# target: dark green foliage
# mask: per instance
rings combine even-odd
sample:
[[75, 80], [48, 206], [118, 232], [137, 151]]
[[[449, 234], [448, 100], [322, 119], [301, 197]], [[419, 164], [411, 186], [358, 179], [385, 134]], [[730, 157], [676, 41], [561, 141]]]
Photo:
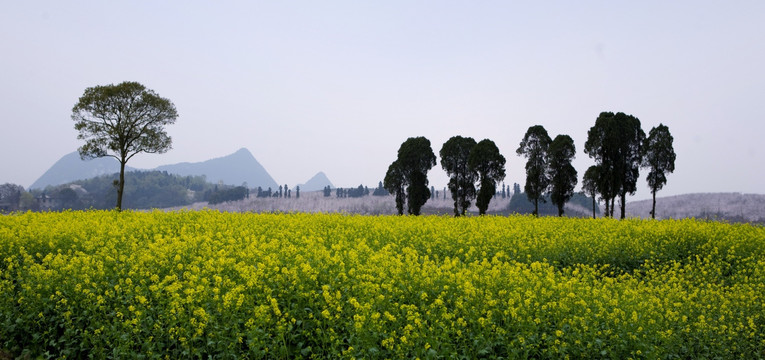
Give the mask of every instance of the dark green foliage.
[[0, 213], [14, 211], [19, 210], [21, 201], [22, 195], [25, 191], [23, 186], [7, 183], [0, 186]]
[[73, 108], [71, 117], [75, 124], [75, 128], [79, 133], [77, 138], [86, 142], [78, 149], [81, 158], [88, 159], [110, 156], [116, 158], [120, 164], [120, 174], [117, 189], [116, 209], [121, 210], [125, 183], [125, 166], [128, 160], [138, 153], [164, 153], [170, 149], [172, 141], [164, 129], [165, 126], [174, 123], [178, 115], [174, 105], [170, 100], [161, 97], [155, 92], [136, 82], [124, 82], [117, 85], [98, 86], [87, 88], [78, 102]]
[[642, 162], [641, 149], [645, 136], [638, 118], [621, 113], [602, 112], [598, 117], [595, 124], [588, 132], [588, 138], [585, 144], [585, 152], [600, 166], [598, 187], [601, 197], [605, 200], [607, 216], [613, 217], [615, 199], [618, 195], [621, 200], [621, 218], [625, 217], [626, 194], [634, 194], [639, 173], [639, 168]]
[[548, 154], [547, 154], [551, 139], [543, 126], [539, 125], [530, 126], [516, 151], [518, 155], [523, 156], [528, 159], [525, 166], [526, 172], [526, 183], [524, 188], [529, 200], [534, 203], [536, 211], [533, 214], [538, 215], [538, 203], [543, 197], [548, 188], [550, 182], [547, 171]]
[[56, 194], [63, 209], [83, 209], [83, 203], [80, 201], [79, 196], [76, 191], [69, 187], [65, 187], [60, 189]]
[[583, 192], [592, 198], [593, 219], [596, 217], [596, 197], [598, 193], [598, 183], [600, 167], [596, 165], [588, 167], [583, 177]]
[[476, 141], [471, 137], [454, 136], [444, 143], [439, 153], [441, 159], [440, 164], [449, 177], [448, 187], [452, 195], [454, 202], [454, 216], [464, 215], [470, 206], [471, 202], [476, 196], [476, 192], [475, 183], [478, 178], [478, 174], [468, 166], [468, 160], [473, 149], [476, 145]]
[[410, 182], [407, 188], [407, 209], [409, 214], [414, 215], [420, 215], [421, 208], [427, 201], [430, 197], [430, 191], [427, 185], [428, 183], [427, 176], [423, 173], [418, 171], [410, 174], [409, 180]]
[[208, 203], [212, 205], [230, 201], [236, 201], [244, 199], [248, 194], [249, 190], [243, 186], [238, 186], [236, 187], [223, 189], [219, 189], [216, 191], [211, 191], [206, 194], [206, 198]]
[[357, 186], [359, 187], [354, 188], [350, 188], [344, 189], [339, 187], [336, 192], [337, 196], [343, 198], [358, 198], [369, 195], [369, 190], [362, 185]]
[[500, 153], [494, 142], [488, 139], [484, 139], [475, 145], [470, 154], [468, 163], [470, 169], [477, 174], [480, 185], [477, 195], [476, 204], [479, 210], [480, 216], [485, 214], [491, 199], [496, 193], [496, 184], [504, 179], [506, 159]]
[[383, 183], [384, 182], [380, 181], [377, 188], [376, 187], [372, 193], [373, 196], [387, 196], [391, 194], [384, 188]]
[[[141, 209], [162, 208], [189, 205], [194, 202], [203, 201], [206, 193], [210, 193], [215, 186], [207, 182], [204, 176], [185, 176], [174, 175], [159, 171], [126, 172], [125, 177], [128, 181], [124, 190], [123, 209]], [[78, 209], [112, 209], [117, 196], [114, 191], [116, 179], [120, 174], [112, 174], [74, 182], [70, 184], [48, 187], [43, 191], [34, 191], [33, 194], [39, 197], [44, 195], [54, 200], [54, 206], [49, 210]]]
[[399, 215], [403, 215], [403, 209], [406, 198], [405, 191], [405, 180], [403, 171], [398, 161], [394, 161], [389, 167], [384, 178], [384, 188], [390, 193], [395, 195], [396, 207]]
[[403, 199], [406, 198], [408, 214], [419, 215], [421, 208], [430, 197], [430, 192], [428, 185], [427, 173], [436, 163], [436, 158], [432, 150], [429, 140], [424, 137], [413, 137], [406, 140], [399, 149], [397, 159], [389, 168], [384, 183], [385, 188], [390, 192], [396, 194], [396, 201], [399, 214], [403, 214]]
[[655, 218], [656, 192], [662, 189], [667, 180], [666, 174], [674, 172], [676, 156], [673, 147], [673, 138], [667, 126], [661, 124], [651, 129], [648, 137], [644, 140], [643, 152], [642, 167], [648, 168], [649, 172], [647, 178], [648, 185], [652, 192], [653, 201], [651, 213], [653, 219]]
[[575, 157], [576, 151], [573, 139], [567, 135], [558, 135], [551, 143], [548, 150], [549, 159], [548, 170], [548, 174], [550, 181], [550, 196], [552, 203], [556, 205], [558, 209], [558, 215], [562, 216], [565, 203], [572, 197], [575, 188], [578, 181], [577, 172], [571, 163]]

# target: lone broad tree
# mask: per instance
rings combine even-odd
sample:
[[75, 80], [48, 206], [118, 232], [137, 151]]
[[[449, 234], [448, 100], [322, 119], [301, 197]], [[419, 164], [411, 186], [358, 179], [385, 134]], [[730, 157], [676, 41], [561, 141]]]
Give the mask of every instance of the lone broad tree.
[[128, 160], [138, 153], [164, 153], [171, 149], [171, 139], [164, 129], [165, 125], [174, 123], [178, 115], [175, 107], [171, 101], [161, 97], [155, 92], [136, 82], [124, 82], [117, 85], [98, 86], [87, 88], [78, 102], [73, 108], [71, 117], [75, 122], [75, 129], [79, 131], [78, 139], [85, 140], [85, 144], [78, 149], [81, 159], [90, 159], [109, 156], [116, 158], [120, 164], [120, 173], [117, 194], [117, 209], [121, 211], [125, 180], [125, 166]]

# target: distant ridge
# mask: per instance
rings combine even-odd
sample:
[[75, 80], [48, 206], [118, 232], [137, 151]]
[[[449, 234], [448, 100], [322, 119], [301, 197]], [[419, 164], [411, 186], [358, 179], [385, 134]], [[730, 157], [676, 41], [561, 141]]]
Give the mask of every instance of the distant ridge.
[[[160, 166], [152, 170], [165, 171], [169, 173], [185, 176], [205, 176], [207, 181], [215, 183], [221, 181], [225, 184], [232, 185], [241, 185], [246, 182], [249, 188], [254, 188], [260, 186], [264, 188], [278, 188], [278, 184], [246, 148], [241, 148], [233, 154], [200, 162], [191, 163], [187, 162]], [[76, 151], [62, 157], [37, 180], [28, 188], [33, 189], [43, 189], [48, 186], [54, 186], [119, 172], [119, 162], [110, 157], [99, 158], [85, 161], [80, 159], [79, 155]], [[148, 170], [127, 167], [125, 171], [143, 171]]]
[[[698, 218], [758, 222], [765, 222], [765, 195], [759, 194], [725, 193], [694, 193], [665, 197], [657, 197], [656, 212], [658, 218]], [[634, 217], [650, 218], [652, 200], [647, 200], [628, 202], [626, 208], [627, 216]]]
[[330, 186], [330, 188], [334, 188], [331, 182], [323, 172], [319, 172], [306, 182], [306, 183], [298, 185], [301, 191], [316, 191], [323, 190], [326, 186]]
[[[28, 188], [31, 189], [43, 189], [49, 186], [64, 184], [78, 180], [86, 179], [103, 175], [118, 173], [120, 169], [119, 162], [115, 159], [111, 157], [105, 157], [88, 160], [82, 160], [77, 150], [64, 156], [56, 162], [39, 178]], [[135, 171], [136, 168], [126, 167], [126, 171]]]
[[278, 184], [265, 169], [246, 148], [241, 148], [233, 154], [200, 162], [192, 163], [187, 162], [169, 165], [158, 166], [155, 170], [163, 171], [184, 176], [193, 175], [206, 175], [207, 181], [215, 183], [221, 181], [226, 184], [235, 185], [241, 185], [246, 182], [248, 187], [255, 188], [259, 186], [263, 188], [278, 188]]

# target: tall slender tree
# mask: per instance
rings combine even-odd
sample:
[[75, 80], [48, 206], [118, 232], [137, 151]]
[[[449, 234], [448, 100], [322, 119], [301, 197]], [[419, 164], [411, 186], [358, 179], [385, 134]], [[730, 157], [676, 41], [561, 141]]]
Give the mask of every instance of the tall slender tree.
[[641, 128], [639, 118], [621, 113], [602, 112], [598, 117], [595, 124], [588, 132], [588, 138], [585, 144], [585, 152], [600, 166], [598, 186], [599, 191], [606, 204], [606, 215], [613, 217], [616, 196], [619, 196], [621, 201], [621, 218], [625, 217], [626, 194], [635, 194], [637, 181], [639, 176], [639, 168], [642, 162], [641, 149], [645, 134]]
[[673, 148], [673, 138], [667, 126], [661, 124], [651, 129], [648, 136], [645, 140], [643, 148], [643, 158], [642, 167], [648, 168], [649, 172], [647, 178], [648, 185], [652, 192], [652, 205], [651, 216], [655, 219], [656, 201], [656, 192], [662, 189], [667, 181], [666, 175], [673, 172], [675, 168], [676, 155]]
[[476, 172], [468, 166], [468, 160], [472, 151], [476, 145], [476, 141], [471, 137], [454, 136], [444, 143], [439, 153], [441, 159], [440, 164], [449, 177], [448, 186], [451, 192], [454, 203], [454, 217], [466, 214], [467, 209], [476, 195], [475, 183], [478, 177]]
[[593, 165], [588, 168], [585, 173], [583, 177], [583, 192], [591, 197], [592, 197], [592, 206], [593, 218], [596, 218], [596, 208], [597, 202], [596, 198], [598, 194], [598, 189], [599, 171], [600, 167], [597, 165]]
[[127, 162], [138, 153], [164, 153], [171, 149], [172, 140], [165, 130], [165, 126], [174, 123], [178, 115], [175, 107], [171, 101], [161, 97], [155, 92], [136, 82], [124, 82], [117, 85], [98, 86], [87, 88], [73, 108], [71, 117], [75, 124], [75, 129], [79, 132], [78, 139], [85, 140], [85, 144], [78, 149], [81, 158], [90, 159], [108, 156], [116, 158], [120, 164], [120, 173], [117, 185], [117, 209], [121, 211], [125, 180], [125, 167]]
[[475, 145], [470, 153], [468, 164], [470, 168], [477, 173], [480, 186], [477, 194], [476, 205], [478, 207], [480, 215], [484, 215], [492, 198], [496, 193], [496, 184], [505, 178], [505, 169], [506, 159], [500, 153], [494, 142], [488, 139], [484, 139]]
[[546, 130], [540, 125], [536, 125], [529, 127], [516, 152], [519, 156], [523, 156], [528, 159], [525, 166], [526, 172], [526, 183], [524, 189], [529, 200], [534, 203], [535, 210], [533, 214], [538, 216], [538, 204], [539, 200], [544, 201], [544, 197], [549, 185], [549, 179], [547, 171], [548, 151], [551, 140]]
[[571, 163], [575, 157], [576, 151], [573, 139], [567, 135], [557, 135], [551, 143], [548, 150], [549, 158], [548, 176], [550, 179], [550, 194], [552, 203], [556, 205], [558, 209], [558, 215], [562, 216], [564, 212], [564, 205], [572, 198], [578, 179], [576, 170]]

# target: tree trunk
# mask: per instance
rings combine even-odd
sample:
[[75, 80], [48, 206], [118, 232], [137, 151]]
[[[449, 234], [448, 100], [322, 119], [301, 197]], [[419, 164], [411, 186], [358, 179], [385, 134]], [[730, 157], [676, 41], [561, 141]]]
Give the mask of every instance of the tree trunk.
[[535, 209], [533, 215], [538, 217], [539, 213], [538, 212], [538, 199], [535, 199], [534, 203], [535, 207]]
[[596, 217], [596, 205], [595, 194], [593, 194], [593, 219], [597, 218]]
[[655, 219], [656, 198], [656, 189], [653, 189], [652, 194], [653, 194], [652, 209], [651, 211], [652, 219]]
[[561, 217], [563, 216], [564, 211], [563, 207], [565, 206], [563, 204], [559, 204], [561, 205], [558, 205], [558, 216]]
[[614, 218], [615, 204], [616, 195], [611, 199], [610, 214], [609, 216], [612, 218]]
[[604, 216], [607, 217], [611, 216], [610, 215], [610, 211], [609, 213], [610, 207], [610, 199], [605, 198], [605, 212]]
[[623, 192], [620, 197], [621, 202], [620, 207], [621, 212], [620, 217], [620, 219], [625, 219], [626, 199], [626, 194], [627, 193]]
[[120, 175], [118, 188], [117, 207], [116, 205], [117, 211], [121, 211], [122, 209], [122, 200], [124, 191], [125, 177], [125, 169], [126, 159], [125, 161], [124, 159], [120, 161]]

